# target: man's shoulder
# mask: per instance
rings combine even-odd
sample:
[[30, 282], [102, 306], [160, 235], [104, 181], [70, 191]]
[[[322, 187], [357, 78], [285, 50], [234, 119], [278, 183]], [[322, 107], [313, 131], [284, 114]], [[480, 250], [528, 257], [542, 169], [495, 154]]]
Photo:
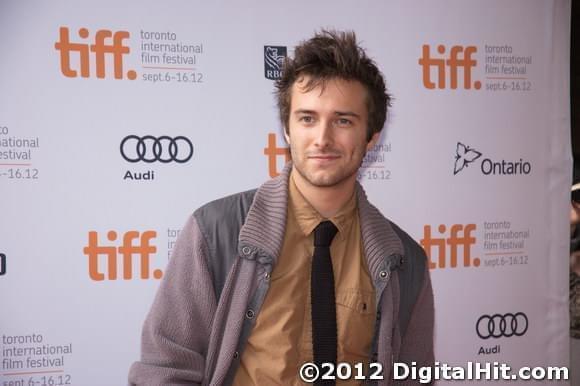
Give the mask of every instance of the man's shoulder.
[[404, 255], [411, 254], [420, 257], [424, 257], [425, 255], [423, 248], [404, 230], [384, 214], [374, 205], [369, 201], [364, 190], [360, 189], [359, 208], [359, 214], [366, 217], [365, 225], [378, 230], [384, 234], [380, 237], [384, 237], [391, 243], [396, 243], [400, 242], [403, 251], [401, 251]]
[[193, 215], [199, 223], [209, 224], [225, 220], [230, 221], [236, 219], [244, 219], [253, 201], [257, 189], [252, 189], [223, 197], [209, 202], [203, 205], [194, 211]]
[[214, 200], [198, 208], [193, 214], [208, 249], [208, 254], [207, 258], [216, 296], [219, 298], [227, 275], [237, 254], [239, 232], [245, 221], [247, 214], [252, 203], [257, 189], [253, 189]]
[[405, 254], [410, 254], [421, 258], [421, 260], [426, 260], [426, 255], [424, 250], [419, 243], [404, 230], [391, 220], [387, 219], [392, 228], [399, 238], [404, 248]]

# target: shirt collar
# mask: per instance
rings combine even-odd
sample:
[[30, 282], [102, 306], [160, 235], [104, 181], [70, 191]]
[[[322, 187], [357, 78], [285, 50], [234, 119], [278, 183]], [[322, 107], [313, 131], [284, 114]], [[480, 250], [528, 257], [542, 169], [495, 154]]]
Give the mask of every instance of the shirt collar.
[[344, 241], [347, 232], [351, 225], [356, 214], [357, 205], [356, 194], [353, 194], [345, 204], [335, 215], [328, 219], [325, 218], [315, 210], [297, 188], [294, 179], [294, 169], [290, 175], [288, 187], [289, 195], [289, 207], [292, 211], [300, 229], [305, 236], [309, 236], [319, 223], [326, 220], [329, 220], [337, 227], [339, 236]]

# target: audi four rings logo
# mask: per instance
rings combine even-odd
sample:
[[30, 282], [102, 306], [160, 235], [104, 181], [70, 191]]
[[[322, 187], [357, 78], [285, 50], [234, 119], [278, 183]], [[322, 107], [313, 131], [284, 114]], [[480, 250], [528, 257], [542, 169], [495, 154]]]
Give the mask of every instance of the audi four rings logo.
[[516, 314], [508, 313], [504, 314], [484, 315], [477, 320], [476, 327], [476, 332], [481, 339], [498, 338], [503, 337], [522, 336], [527, 332], [528, 326], [528, 320], [527, 315], [521, 312], [514, 313]]
[[168, 163], [173, 161], [179, 163], [185, 163], [191, 159], [194, 151], [192, 142], [187, 138], [183, 136], [172, 137], [166, 136], [155, 137], [150, 135], [141, 137], [134, 135], [129, 135], [122, 140], [120, 146], [120, 151], [122, 156], [126, 161], [134, 163], [142, 161], [148, 163], [152, 163], [158, 161], [164, 163]]

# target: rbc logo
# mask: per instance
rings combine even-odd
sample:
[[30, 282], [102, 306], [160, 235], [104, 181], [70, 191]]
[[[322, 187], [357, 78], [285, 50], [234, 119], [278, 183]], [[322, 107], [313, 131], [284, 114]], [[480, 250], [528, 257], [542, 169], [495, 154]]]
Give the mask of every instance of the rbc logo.
[[[158, 252], [156, 247], [149, 242], [157, 236], [156, 231], [146, 231], [141, 234], [137, 231], [129, 231], [124, 234], [122, 245], [118, 247], [114, 246], [103, 246], [99, 244], [97, 231], [90, 231], [88, 235], [88, 244], [83, 250], [84, 254], [88, 256], [89, 262], [89, 275], [92, 280], [99, 281], [105, 280], [105, 275], [100, 268], [105, 267], [108, 280], [117, 280], [118, 277], [117, 272], [118, 264], [117, 253], [121, 254], [123, 259], [122, 264], [122, 272], [124, 280], [129, 280], [133, 278], [133, 257], [136, 253], [139, 257], [140, 267], [140, 279], [149, 279], [150, 275], [150, 255]], [[106, 238], [110, 241], [117, 241], [117, 232], [113, 231], [109, 231]], [[160, 279], [164, 273], [161, 270], [157, 269], [152, 272], [155, 279]], [[106, 255], [106, 260], [99, 262], [99, 256]], [[134, 240], [138, 240], [138, 245], [134, 244]]]
[[[423, 45], [422, 50], [422, 56], [418, 62], [422, 69], [423, 86], [428, 89], [443, 89], [447, 88], [447, 79], [449, 79], [449, 88], [454, 89], [458, 89], [458, 69], [461, 68], [463, 72], [463, 89], [471, 89], [473, 87], [478, 90], [481, 88], [481, 81], [472, 82], [472, 69], [477, 65], [477, 61], [471, 57], [477, 50], [476, 46], [455, 46], [451, 47], [448, 58], [431, 58], [430, 45]], [[437, 52], [442, 55], [446, 53], [446, 47], [443, 45], [437, 45]], [[432, 69], [435, 69], [435, 83], [432, 77]]]
[[[71, 52], [78, 53], [78, 60], [74, 60], [79, 64], [81, 77], [86, 78], [90, 77], [91, 73], [91, 53], [93, 53], [94, 61], [94, 67], [97, 78], [105, 78], [106, 74], [106, 56], [112, 55], [113, 65], [113, 74], [115, 79], [123, 79], [123, 55], [130, 53], [130, 47], [123, 45], [123, 40], [129, 38], [129, 32], [125, 31], [121, 31], [113, 32], [109, 30], [99, 30], [95, 35], [94, 44], [82, 43], [71, 43], [69, 37], [69, 29], [66, 27], [60, 27], [59, 41], [56, 42], [54, 46], [57, 51], [60, 51], [60, 59], [61, 71], [64, 76], [73, 78], [77, 77], [79, 68], [73, 68], [71, 65]], [[85, 28], [80, 28], [78, 32], [78, 36], [83, 39], [89, 38], [89, 31]], [[137, 78], [137, 74], [134, 70], [130, 70], [125, 74], [128, 79], [133, 80]], [[109, 39], [109, 43], [104, 42]]]
[[282, 67], [285, 59], [287, 55], [287, 48], [284, 46], [264, 46], [265, 77], [271, 80], [276, 80], [282, 78]]
[[[472, 232], [476, 229], [476, 224], [468, 224], [464, 226], [460, 224], [455, 224], [450, 227], [450, 235], [446, 237], [447, 227], [442, 224], [437, 227], [438, 233], [444, 237], [432, 237], [431, 225], [424, 225], [424, 236], [420, 243], [429, 258], [429, 269], [440, 268], [446, 268], [449, 263], [449, 268], [456, 268], [458, 265], [458, 247], [463, 246], [463, 260], [462, 267], [468, 267], [473, 266], [478, 267], [480, 264], [480, 258], [471, 258], [471, 248], [476, 242], [476, 238], [472, 236]], [[435, 261], [433, 252], [434, 248], [437, 252], [437, 258]], [[450, 249], [450, 253], [449, 260], [447, 257], [448, 246]]]
[[5, 275], [6, 273], [6, 255], [1, 253], [0, 254], [0, 276]]

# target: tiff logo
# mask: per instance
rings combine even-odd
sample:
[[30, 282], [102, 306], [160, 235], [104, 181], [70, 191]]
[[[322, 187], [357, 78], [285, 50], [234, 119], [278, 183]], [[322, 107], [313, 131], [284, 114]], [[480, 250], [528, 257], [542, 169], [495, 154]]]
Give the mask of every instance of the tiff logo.
[[[128, 231], [123, 236], [122, 245], [118, 247], [114, 246], [104, 246], [99, 244], [98, 239], [98, 233], [95, 231], [90, 231], [88, 235], [88, 244], [83, 250], [84, 254], [88, 256], [89, 262], [89, 275], [92, 280], [99, 281], [105, 280], [105, 274], [102, 272], [107, 271], [107, 280], [117, 280], [118, 276], [117, 272], [118, 266], [118, 254], [122, 255], [122, 274], [124, 280], [129, 280], [133, 278], [133, 259], [134, 255], [139, 255], [140, 271], [140, 279], [150, 279], [150, 255], [157, 252], [157, 247], [149, 243], [157, 235], [155, 231], [146, 231], [141, 234], [137, 231]], [[116, 231], [109, 231], [106, 238], [110, 241], [116, 241], [118, 236]], [[160, 279], [164, 273], [161, 270], [157, 269], [152, 272], [155, 279]], [[99, 261], [99, 256], [104, 256], [107, 258], [103, 261]], [[134, 243], [137, 239], [138, 243]]]
[[[451, 89], [458, 89], [458, 70], [461, 68], [463, 72], [463, 89], [469, 89], [474, 88], [479, 90], [481, 87], [481, 81], [472, 82], [472, 69], [477, 65], [477, 61], [471, 57], [477, 50], [476, 46], [452, 46], [448, 58], [435, 58], [431, 57], [430, 45], [423, 45], [422, 50], [422, 56], [418, 62], [422, 69], [423, 84], [428, 89], [434, 89], [436, 88], [443, 89], [447, 88], [447, 79], [449, 79]], [[442, 55], [446, 53], [446, 47], [443, 45], [438, 45], [437, 52]], [[436, 84], [433, 80], [432, 74], [433, 68], [437, 80]]]
[[[473, 264], [477, 268], [480, 264], [480, 258], [471, 258], [471, 248], [476, 242], [476, 238], [472, 236], [472, 232], [476, 229], [476, 224], [468, 224], [464, 226], [460, 224], [455, 224], [450, 227], [450, 236], [446, 236], [447, 227], [442, 224], [437, 227], [438, 234], [444, 237], [436, 237], [432, 236], [432, 230], [430, 225], [424, 225], [424, 237], [420, 241], [421, 244], [429, 258], [429, 269], [440, 268], [446, 268], [449, 263], [449, 268], [456, 268], [458, 264], [459, 245], [463, 247], [463, 267], [469, 267]], [[448, 259], [447, 253], [450, 248], [450, 254]], [[435, 259], [434, 251], [436, 251], [437, 259]]]
[[277, 160], [279, 156], [284, 156], [285, 163], [291, 160], [290, 149], [287, 147], [278, 147], [277, 144], [276, 133], [268, 133], [268, 144], [266, 148], [264, 148], [264, 153], [268, 158], [268, 168], [269, 176], [273, 178], [279, 175], [277, 167]]
[[6, 259], [6, 255], [1, 253], [0, 254], [0, 276], [5, 275], [6, 273], [6, 264], [7, 266]]
[[[105, 78], [106, 74], [106, 56], [112, 56], [113, 62], [113, 74], [115, 79], [123, 79], [123, 55], [130, 53], [130, 47], [123, 45], [123, 40], [129, 38], [129, 32], [125, 31], [121, 31], [113, 32], [109, 30], [100, 30], [95, 33], [94, 44], [84, 43], [72, 43], [69, 38], [69, 29], [66, 27], [60, 27], [59, 41], [56, 42], [54, 46], [57, 51], [60, 51], [60, 57], [61, 71], [64, 76], [74, 78], [78, 76], [79, 67], [73, 68], [71, 64], [71, 53], [77, 53], [78, 60], [74, 61], [80, 64], [80, 76], [86, 78], [90, 77], [91, 73], [91, 53], [93, 53], [95, 70], [97, 78]], [[79, 37], [83, 39], [89, 38], [89, 31], [85, 28], [80, 28], [78, 32]], [[133, 69], [126, 72], [127, 79], [133, 80], [137, 78], [137, 73]]]

